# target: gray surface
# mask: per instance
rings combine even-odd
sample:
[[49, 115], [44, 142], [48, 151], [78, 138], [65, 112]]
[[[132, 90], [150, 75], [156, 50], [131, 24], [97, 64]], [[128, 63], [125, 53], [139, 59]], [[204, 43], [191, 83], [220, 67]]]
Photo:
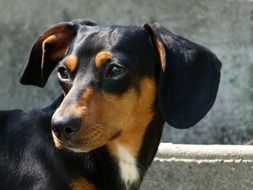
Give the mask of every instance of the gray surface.
[[157, 160], [158, 159], [175, 159], [180, 160], [178, 159], [185, 160], [183, 159], [202, 160], [215, 160], [219, 161], [223, 160], [237, 160], [246, 161], [252, 160], [253, 163], [253, 146], [241, 145], [198, 145], [176, 144], [166, 143], [162, 143], [159, 145], [159, 149], [156, 155]]
[[207, 162], [207, 161], [199, 163], [195, 162], [188, 162], [180, 161], [174, 160], [176, 161], [155, 161], [149, 171], [151, 175], [147, 175], [146, 181], [143, 183], [142, 190], [253, 190], [253, 185], [252, 183], [253, 179], [253, 163], [239, 163], [231, 162], [227, 163], [217, 162]]
[[53, 23], [74, 18], [90, 18], [104, 24], [134, 24], [141, 25], [146, 22], [154, 21], [158, 21], [171, 30], [208, 47], [217, 54], [223, 63], [222, 77], [220, 89], [217, 101], [213, 109], [203, 121], [198, 124], [199, 127], [184, 131], [175, 130], [169, 127], [165, 129], [165, 134], [162, 140], [180, 143], [244, 143], [253, 133], [253, 53], [252, 49], [253, 39], [253, 2], [249, 0], [238, 1], [236, 0], [217, 0], [211, 1], [205, 0], [201, 1], [197, 0], [181, 0], [177, 1], [171, 0], [133, 0], [125, 1], [109, 0], [105, 1], [95, 0], [63, 0], [59, 1], [43, 0], [0, 0], [0, 105], [0, 109], [15, 108], [30, 108], [45, 105], [60, 92], [57, 82], [53, 77], [45, 89], [37, 89], [33, 87], [23, 87], [19, 85], [18, 78], [22, 67], [27, 59], [30, 48], [37, 35]]
[[[207, 146], [199, 145], [195, 146], [193, 145], [189, 146], [183, 145], [168, 145], [162, 144], [163, 148], [160, 151], [156, 159], [145, 178], [144, 182], [142, 186], [142, 190], [253, 190], [253, 161], [252, 156], [253, 150], [253, 146], [219, 146], [205, 145]], [[224, 151], [224, 155], [220, 153]]]

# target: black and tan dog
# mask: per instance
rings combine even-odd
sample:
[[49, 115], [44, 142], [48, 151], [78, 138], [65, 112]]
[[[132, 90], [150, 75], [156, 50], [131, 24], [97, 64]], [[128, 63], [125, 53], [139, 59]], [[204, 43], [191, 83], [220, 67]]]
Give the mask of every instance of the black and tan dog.
[[[65, 95], [64, 100], [54, 114], [51, 122], [54, 142], [61, 155], [59, 161], [62, 166], [62, 176], [67, 176], [62, 183], [68, 183], [67, 188], [93, 190], [130, 190], [139, 189], [143, 176], [151, 163], [158, 147], [164, 122], [166, 121], [176, 128], [187, 128], [192, 126], [196, 123], [207, 113], [214, 103], [219, 83], [221, 64], [214, 54], [205, 48], [172, 33], [158, 24], [147, 24], [142, 27], [136, 26], [100, 25], [87, 21], [76, 20], [69, 22], [56, 24], [43, 33], [37, 40], [32, 48], [29, 61], [21, 77], [21, 83], [36, 85], [43, 88], [52, 70], [58, 65], [58, 78]], [[50, 173], [58, 164], [49, 162], [51, 169], [45, 168], [41, 172]], [[58, 183], [61, 178], [61, 173], [53, 177]], [[42, 155], [42, 159], [46, 159], [48, 155]], [[31, 155], [31, 157], [38, 157], [38, 155]]]

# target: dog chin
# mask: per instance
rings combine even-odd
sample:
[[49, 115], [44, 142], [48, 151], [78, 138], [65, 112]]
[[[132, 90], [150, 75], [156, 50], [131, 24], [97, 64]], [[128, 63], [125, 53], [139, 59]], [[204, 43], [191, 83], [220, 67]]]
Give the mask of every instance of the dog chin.
[[94, 150], [99, 148], [100, 147], [104, 145], [90, 146], [70, 146], [66, 145], [63, 147], [74, 152], [79, 153], [86, 153]]
[[89, 152], [89, 150], [85, 151], [87, 150], [77, 148], [69, 147], [64, 147], [67, 149], [77, 153], [84, 153]]

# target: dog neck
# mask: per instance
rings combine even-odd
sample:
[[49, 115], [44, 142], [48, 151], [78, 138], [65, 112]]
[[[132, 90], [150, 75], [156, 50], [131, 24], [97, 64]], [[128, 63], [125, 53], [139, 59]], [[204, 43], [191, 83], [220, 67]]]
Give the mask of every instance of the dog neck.
[[164, 122], [159, 111], [156, 111], [155, 113], [148, 115], [141, 120], [130, 122], [131, 126], [128, 126], [125, 131], [122, 131], [121, 135], [116, 139], [107, 145], [108, 150], [111, 155], [117, 162], [118, 167], [121, 180], [124, 185], [126, 190], [136, 189], [132, 187], [139, 187], [145, 173], [148, 167], [151, 163], [157, 150], [160, 140], [162, 129]]

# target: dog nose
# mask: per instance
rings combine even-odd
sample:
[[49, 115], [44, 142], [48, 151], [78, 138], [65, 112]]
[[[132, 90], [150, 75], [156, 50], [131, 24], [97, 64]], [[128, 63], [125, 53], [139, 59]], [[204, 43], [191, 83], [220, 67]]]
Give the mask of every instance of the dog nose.
[[52, 128], [53, 131], [57, 138], [62, 139], [68, 140], [69, 139], [77, 132], [80, 130], [81, 124], [81, 119], [77, 117], [70, 117], [60, 116], [58, 117], [53, 117], [51, 122]]

